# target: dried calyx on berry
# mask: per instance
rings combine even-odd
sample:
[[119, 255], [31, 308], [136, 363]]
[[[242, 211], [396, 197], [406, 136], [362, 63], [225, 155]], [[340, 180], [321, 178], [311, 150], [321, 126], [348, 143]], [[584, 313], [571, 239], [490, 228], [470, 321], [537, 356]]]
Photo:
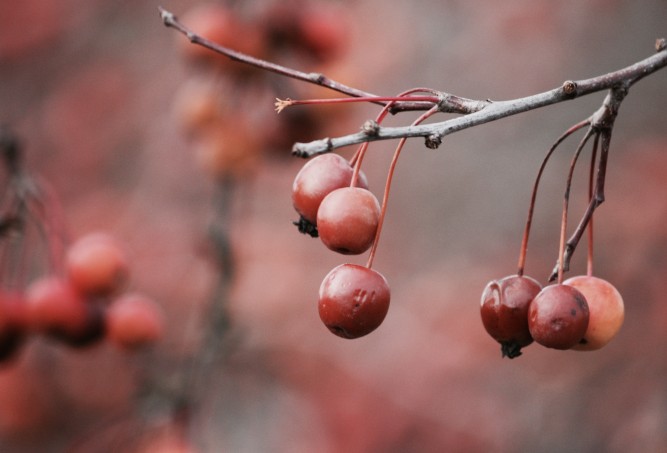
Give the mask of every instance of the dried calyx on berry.
[[319, 237], [317, 226], [306, 219], [301, 215], [298, 220], [292, 222], [297, 228], [300, 233], [309, 235], [314, 238]]

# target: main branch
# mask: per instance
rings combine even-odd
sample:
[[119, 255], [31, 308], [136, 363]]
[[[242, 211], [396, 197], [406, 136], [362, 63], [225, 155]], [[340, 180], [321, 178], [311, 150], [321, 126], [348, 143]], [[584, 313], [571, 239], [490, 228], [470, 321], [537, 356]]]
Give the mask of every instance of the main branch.
[[363, 131], [357, 133], [334, 138], [327, 138], [306, 143], [296, 143], [293, 148], [293, 154], [303, 157], [309, 157], [343, 147], [371, 141], [388, 140], [416, 137], [424, 137], [427, 141], [427, 146], [440, 143], [443, 137], [458, 131], [539, 108], [619, 86], [623, 86], [627, 89], [640, 79], [667, 66], [667, 48], [664, 44], [664, 38], [656, 42], [657, 53], [628, 67], [596, 77], [578, 81], [567, 81], [561, 86], [545, 92], [518, 99], [485, 103], [478, 111], [436, 123], [398, 127], [379, 127], [370, 134]]

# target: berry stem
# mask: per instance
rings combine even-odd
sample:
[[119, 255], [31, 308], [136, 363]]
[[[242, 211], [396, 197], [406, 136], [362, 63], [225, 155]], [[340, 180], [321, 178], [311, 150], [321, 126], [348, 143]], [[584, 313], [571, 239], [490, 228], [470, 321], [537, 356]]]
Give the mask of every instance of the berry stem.
[[393, 103], [402, 101], [425, 102], [436, 104], [440, 101], [440, 97], [436, 95], [426, 96], [404, 96], [400, 95], [391, 97], [367, 96], [340, 98], [305, 99], [304, 100], [282, 99], [277, 98], [275, 104], [276, 113], [279, 113], [287, 107], [298, 105], [322, 105], [365, 102], [375, 103], [380, 102], [386, 102]]
[[[595, 164], [597, 159], [597, 155], [599, 143], [599, 134], [596, 134], [594, 139], [589, 172], [589, 183], [588, 192], [589, 204], [592, 202], [594, 194], [595, 174]], [[587, 262], [587, 275], [592, 277], [593, 273], [594, 251], [594, 228], [593, 215], [592, 213], [588, 225], [588, 239]]]
[[[369, 256], [366, 267], [370, 269], [372, 267], [380, 237], [383, 224], [385, 218], [391, 184], [396, 165], [402, 149], [408, 138], [402, 138], [399, 142], [393, 156], [389, 169], [386, 181], [383, 197], [378, 225], [374, 240], [370, 250]], [[432, 109], [424, 113], [411, 124], [415, 125], [419, 124], [439, 111], [436, 105]]]
[[[433, 94], [436, 98], [437, 92], [429, 88], [417, 87], [405, 91], [394, 97], [392, 101], [385, 105], [375, 119], [376, 124], [380, 125], [391, 111], [395, 103], [415, 93], [425, 92]], [[354, 187], [357, 185], [358, 177], [362, 162], [369, 145], [369, 142], [364, 142], [359, 147], [351, 159], [349, 164], [354, 165], [354, 170], [350, 186]], [[431, 110], [435, 109], [438, 105], [436, 100], [436, 103]]]
[[568, 208], [572, 181], [575, 167], [582, 150], [589, 139], [595, 132], [594, 128], [589, 128], [577, 147], [571, 161], [567, 179], [566, 187], [563, 204], [562, 218], [561, 223], [558, 265], [558, 283], [562, 285], [564, 274], [564, 263], [566, 239], [567, 221]]
[[563, 141], [568, 137], [583, 127], [590, 124], [590, 120], [585, 120], [574, 125], [567, 130], [556, 140], [547, 153], [541, 164], [535, 181], [533, 186], [527, 219], [523, 235], [518, 263], [518, 268], [517, 275], [521, 277], [524, 273], [528, 243], [534, 212], [538, 187], [544, 170], [548, 161], [555, 150], [559, 145]]

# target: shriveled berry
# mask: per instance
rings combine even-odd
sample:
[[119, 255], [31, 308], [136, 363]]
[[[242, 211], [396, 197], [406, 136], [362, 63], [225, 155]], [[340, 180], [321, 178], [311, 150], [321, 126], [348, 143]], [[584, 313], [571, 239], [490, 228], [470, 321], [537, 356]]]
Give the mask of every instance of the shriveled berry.
[[531, 335], [536, 342], [546, 347], [563, 350], [571, 348], [580, 342], [584, 336], [589, 322], [589, 309], [585, 296], [574, 287], [562, 284], [556, 284], [544, 288], [531, 302], [528, 313], [528, 324]]
[[390, 289], [384, 276], [372, 269], [354, 264], [344, 264], [335, 268], [324, 278], [319, 291], [318, 309], [321, 320], [332, 333], [343, 338], [352, 339], [361, 337], [368, 334], [377, 328], [384, 320], [388, 311], [390, 300]]
[[587, 301], [590, 313], [589, 324], [583, 339], [571, 349], [585, 351], [596, 350], [606, 345], [619, 332], [624, 320], [624, 305], [622, 297], [616, 288], [606, 280], [592, 276], [578, 276], [568, 279], [563, 283], [577, 289], [584, 295]]
[[528, 326], [528, 311], [529, 305], [542, 288], [538, 282], [529, 277], [513, 275], [489, 282], [483, 292], [481, 300], [481, 316], [484, 327], [491, 337], [500, 343], [503, 357], [515, 358], [521, 355], [521, 348], [527, 346], [533, 342]]
[[329, 249], [344, 254], [359, 254], [365, 252], [372, 244], [375, 238], [380, 218], [380, 204], [374, 195], [366, 189], [355, 187], [345, 187], [335, 190], [325, 197], [320, 206], [317, 217], [317, 223], [320, 239]]
[[[295, 210], [306, 220], [315, 226], [317, 219], [317, 213], [322, 200], [335, 189], [350, 186], [354, 170], [347, 160], [338, 154], [328, 153], [314, 157], [303, 166], [296, 176], [292, 188], [292, 202]], [[360, 171], [357, 187], [368, 188], [366, 177]]]

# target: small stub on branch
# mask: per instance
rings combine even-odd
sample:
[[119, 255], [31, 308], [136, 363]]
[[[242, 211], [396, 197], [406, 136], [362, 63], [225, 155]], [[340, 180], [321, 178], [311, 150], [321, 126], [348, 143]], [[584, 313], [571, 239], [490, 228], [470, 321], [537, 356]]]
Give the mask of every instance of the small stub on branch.
[[313, 156], [330, 152], [333, 148], [333, 144], [331, 138], [328, 137], [323, 139], [318, 140], [308, 143], [295, 143], [292, 149], [292, 155], [303, 158], [308, 158]]
[[430, 149], [436, 149], [441, 145], [442, 141], [442, 137], [438, 134], [431, 134], [425, 138], [425, 146]]
[[562, 88], [564, 94], [570, 97], [572, 97], [576, 95], [577, 89], [577, 85], [574, 81], [568, 80], [563, 83]]
[[363, 133], [369, 136], [375, 136], [377, 135], [380, 128], [379, 124], [374, 120], [369, 120], [365, 121], [361, 128]]
[[657, 52], [660, 52], [665, 50], [666, 48], [667, 50], [667, 40], [664, 38], [660, 38], [656, 40], [655, 47]]

